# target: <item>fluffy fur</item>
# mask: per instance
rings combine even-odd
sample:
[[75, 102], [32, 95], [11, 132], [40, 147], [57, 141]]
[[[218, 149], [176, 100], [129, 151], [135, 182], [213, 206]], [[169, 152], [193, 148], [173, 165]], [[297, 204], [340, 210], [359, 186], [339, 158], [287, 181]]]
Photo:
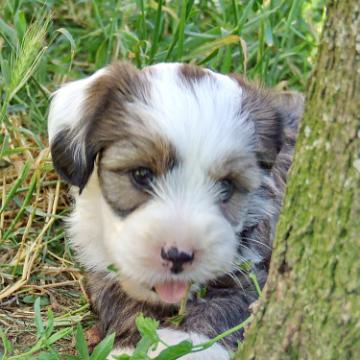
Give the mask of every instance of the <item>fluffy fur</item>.
[[[80, 261], [86, 267], [90, 301], [99, 318], [100, 328], [104, 334], [117, 331], [117, 346], [131, 348], [139, 338], [133, 320], [140, 311], [159, 320], [164, 330], [159, 330], [163, 335], [182, 340], [185, 333], [194, 338], [212, 337], [245, 319], [249, 314], [249, 306], [256, 298], [256, 293], [240, 264], [250, 261], [261, 285], [265, 283], [271, 252], [271, 245], [295, 140], [297, 122], [302, 113], [303, 98], [297, 93], [282, 93], [256, 87], [237, 75], [226, 76], [198, 67], [181, 64], [160, 64], [139, 70], [126, 63], [118, 63], [103, 69], [86, 79], [73, 82], [62, 87], [54, 94], [49, 115], [49, 135], [54, 166], [62, 177], [80, 191], [74, 191], [75, 208], [69, 220], [69, 235]], [[169, 320], [177, 311], [177, 304], [166, 304], [153, 287], [174, 281], [192, 284], [188, 299], [186, 317], [175, 333]], [[143, 189], [133, 182], [132, 173], [135, 168], [148, 168], [154, 173], [151, 189]], [[183, 254], [191, 254], [191, 260], [181, 265], [176, 272], [162, 252], [174, 248]], [[240, 331], [226, 338], [222, 344], [229, 349], [234, 349], [242, 335]], [[230, 180], [234, 190], [229, 199], [221, 200], [223, 179]], [[224, 350], [218, 345], [208, 350], [207, 359], [225, 359]], [[206, 286], [206, 294], [198, 297], [197, 288]], [[119, 269], [116, 273], [107, 271], [110, 264]]]

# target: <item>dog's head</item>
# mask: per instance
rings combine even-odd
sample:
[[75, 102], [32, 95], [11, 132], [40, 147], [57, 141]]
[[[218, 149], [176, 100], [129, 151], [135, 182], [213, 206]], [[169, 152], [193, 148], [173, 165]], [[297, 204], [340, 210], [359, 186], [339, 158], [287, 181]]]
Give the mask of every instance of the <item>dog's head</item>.
[[178, 302], [185, 292], [186, 283], [202, 283], [231, 271], [246, 257], [258, 262], [259, 255], [241, 247], [238, 236], [243, 230], [255, 225], [263, 215], [273, 211], [261, 188], [264, 179], [268, 178], [277, 155], [283, 145], [285, 123], [300, 116], [302, 99], [295, 94], [273, 92], [255, 87], [239, 77], [221, 75], [205, 69], [183, 64], [160, 64], [139, 70], [124, 62], [102, 69], [89, 78], [69, 83], [56, 92], [51, 105], [49, 117], [49, 133], [52, 157], [56, 170], [66, 181], [80, 189], [71, 223], [72, 241], [78, 249], [81, 261], [89, 268], [104, 271], [111, 263], [117, 267], [122, 285], [132, 296], [155, 301]]

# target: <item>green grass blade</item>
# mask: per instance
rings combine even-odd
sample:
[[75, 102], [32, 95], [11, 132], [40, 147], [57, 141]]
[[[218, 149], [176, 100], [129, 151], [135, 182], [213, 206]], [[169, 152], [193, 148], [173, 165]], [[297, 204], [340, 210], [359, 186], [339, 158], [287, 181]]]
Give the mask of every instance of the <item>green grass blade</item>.
[[181, 59], [183, 55], [184, 45], [184, 33], [186, 20], [187, 6], [187, 0], [182, 0], [181, 11], [179, 25], [178, 37], [177, 56], [178, 59]]
[[12, 221], [10, 225], [4, 234], [3, 239], [1, 240], [6, 240], [11, 234], [14, 228], [17, 223], [21, 218], [29, 203], [35, 190], [38, 179], [38, 173], [34, 172], [33, 176], [32, 176], [29, 188], [24, 200], [20, 208], [15, 217]]
[[4, 350], [5, 351], [4, 356], [7, 354], [11, 354], [13, 351], [13, 347], [10, 341], [7, 337], [5, 332], [1, 329], [0, 330], [0, 338], [1, 338]]
[[76, 335], [76, 348], [80, 357], [84, 360], [88, 360], [89, 358], [89, 353], [88, 348], [83, 329], [80, 323], [77, 324]]
[[40, 299], [41, 298], [37, 298], [35, 301], [34, 306], [34, 314], [35, 318], [34, 319], [37, 330], [37, 334], [38, 338], [41, 338], [44, 333], [45, 329], [43, 321], [41, 316]]
[[107, 336], [97, 345], [96, 346], [93, 352], [90, 357], [91, 360], [103, 360], [107, 358], [107, 357], [110, 353], [112, 351], [115, 339], [115, 333], [112, 334]]
[[10, 190], [9, 190], [0, 210], [0, 214], [5, 210], [9, 203], [13, 198], [16, 193], [16, 192], [20, 185], [22, 185], [25, 180], [27, 177], [31, 168], [31, 164], [28, 160], [24, 165], [21, 173], [12, 186]]
[[152, 46], [150, 52], [149, 64], [152, 64], [153, 61], [158, 47], [160, 32], [161, 23], [162, 11], [163, 0], [158, 0], [158, 5], [156, 15], [155, 26], [153, 34], [152, 42]]

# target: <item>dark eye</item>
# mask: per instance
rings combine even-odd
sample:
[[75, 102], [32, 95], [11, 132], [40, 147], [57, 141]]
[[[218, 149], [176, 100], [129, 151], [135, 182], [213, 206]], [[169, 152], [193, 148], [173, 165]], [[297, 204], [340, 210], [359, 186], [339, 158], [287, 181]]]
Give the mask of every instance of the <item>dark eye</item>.
[[220, 201], [224, 203], [228, 202], [232, 196], [234, 192], [234, 185], [232, 181], [228, 179], [223, 179], [219, 181], [220, 189]]
[[132, 169], [131, 175], [136, 185], [143, 188], [149, 189], [154, 179], [154, 173], [148, 168], [144, 167], [140, 167], [133, 170]]

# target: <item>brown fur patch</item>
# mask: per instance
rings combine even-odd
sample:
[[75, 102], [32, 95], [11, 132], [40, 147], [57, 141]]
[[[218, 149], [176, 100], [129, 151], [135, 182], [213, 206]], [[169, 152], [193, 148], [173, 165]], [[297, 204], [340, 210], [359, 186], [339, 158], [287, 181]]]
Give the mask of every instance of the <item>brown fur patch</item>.
[[243, 190], [247, 192], [253, 191], [260, 185], [259, 181], [260, 175], [256, 157], [250, 152], [246, 154], [232, 154], [228, 157], [215, 162], [210, 170], [210, 176], [216, 180], [221, 179], [228, 178], [232, 180], [239, 190]]
[[130, 108], [136, 101], [139, 105], [146, 104], [149, 97], [149, 89], [150, 85], [147, 81], [147, 75], [127, 64], [117, 64], [109, 67], [109, 74], [101, 78], [90, 88], [91, 97], [102, 97], [106, 103], [102, 111], [98, 111], [98, 119], [95, 123], [93, 142], [100, 144], [99, 173], [100, 182], [103, 193], [109, 204], [119, 213], [125, 215], [139, 207], [149, 198], [149, 194], [135, 187], [131, 179], [131, 171], [139, 167], [149, 167], [158, 178], [163, 175], [175, 164], [175, 154], [169, 143], [157, 134], [151, 126], [151, 120], [141, 116]]
[[209, 72], [195, 65], [189, 64], [183, 64], [179, 66], [178, 74], [181, 80], [186, 84], [190, 86], [191, 86], [195, 83], [199, 82], [207, 76], [210, 76]]
[[158, 136], [151, 136], [151, 131], [135, 134], [128, 134], [128, 138], [118, 142], [105, 149], [101, 155], [99, 163], [99, 176], [101, 188], [107, 202], [120, 214], [126, 215], [134, 210], [147, 201], [149, 197], [149, 193], [140, 189], [133, 184], [131, 177], [131, 171], [137, 168], [142, 167], [150, 168], [157, 178], [164, 175], [174, 166], [175, 160], [175, 154], [170, 145], [163, 139]]
[[128, 119], [126, 107], [127, 104], [137, 102], [146, 104], [150, 85], [138, 69], [127, 63], [119, 63], [111, 65], [107, 68], [107, 72], [93, 83], [89, 88], [86, 102], [84, 120], [91, 119], [91, 123], [88, 127], [89, 142], [97, 145], [97, 147], [104, 147], [127, 136], [126, 133], [131, 125], [128, 123]]
[[152, 135], [150, 129], [148, 133], [144, 128], [144, 133], [132, 134], [131, 132], [127, 132], [123, 137], [124, 139], [109, 146], [102, 154], [100, 164], [105, 170], [116, 172], [125, 172], [131, 169], [143, 166], [151, 169], [155, 175], [159, 176], [163, 174], [174, 164], [175, 158], [175, 153], [170, 144], [164, 139], [157, 135]]
[[[257, 189], [260, 185], [260, 181], [261, 177], [256, 157], [251, 152], [245, 155], [241, 154], [233, 154], [227, 158], [222, 159], [219, 161], [215, 162], [210, 170], [210, 175], [215, 181], [223, 179], [229, 179], [234, 185], [234, 192], [228, 202], [222, 204], [222, 210], [227, 219], [233, 224], [237, 224], [243, 220], [241, 219], [247, 215], [243, 212], [239, 211], [241, 207], [240, 208], [239, 204], [246, 204], [247, 200], [247, 194]], [[241, 208], [245, 209], [245, 205]]]

